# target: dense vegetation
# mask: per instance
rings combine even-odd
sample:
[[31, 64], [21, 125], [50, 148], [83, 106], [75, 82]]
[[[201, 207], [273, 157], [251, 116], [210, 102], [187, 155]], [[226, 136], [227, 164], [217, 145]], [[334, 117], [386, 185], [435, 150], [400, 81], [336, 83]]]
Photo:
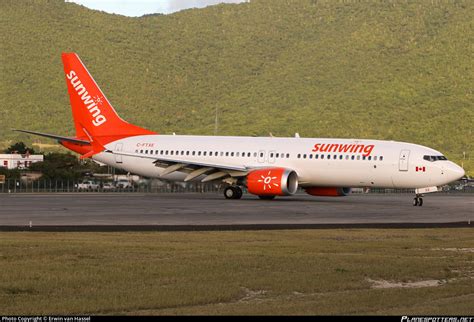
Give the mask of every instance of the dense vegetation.
[[31, 154], [35, 154], [35, 150], [33, 148], [29, 147], [23, 142], [16, 142], [3, 151], [1, 152], [8, 154], [16, 153], [21, 154], [27, 154], [27, 153]]
[[219, 115], [219, 135], [261, 135], [292, 136], [296, 131], [305, 136], [374, 138], [407, 141], [427, 145], [444, 152], [451, 159], [461, 162], [466, 151], [465, 167], [474, 171], [473, 140], [474, 101], [472, 90], [474, 71], [472, 66], [474, 1], [395, 1], [253, 0], [249, 3], [219, 5], [201, 9], [187, 10], [170, 15], [152, 15], [136, 18], [108, 14], [58, 0], [42, 1], [3, 0], [0, 4], [1, 55], [0, 88], [0, 140], [28, 140], [29, 136], [9, 131], [14, 127], [71, 135], [73, 128], [60, 56], [63, 51], [76, 51], [122, 117], [133, 123], [164, 133], [213, 134], [216, 107]]

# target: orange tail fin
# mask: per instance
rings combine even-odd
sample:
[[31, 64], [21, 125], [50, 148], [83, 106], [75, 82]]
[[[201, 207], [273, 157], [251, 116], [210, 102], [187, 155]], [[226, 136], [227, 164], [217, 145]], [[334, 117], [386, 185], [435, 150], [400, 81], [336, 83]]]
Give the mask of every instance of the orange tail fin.
[[[76, 137], [98, 142], [94, 146], [101, 147], [106, 144], [119, 139], [132, 136], [142, 135], [157, 134], [156, 133], [131, 124], [121, 119], [89, 73], [77, 54], [73, 53], [63, 53], [62, 58], [74, 121], [76, 132]], [[97, 153], [101, 151], [93, 151]]]

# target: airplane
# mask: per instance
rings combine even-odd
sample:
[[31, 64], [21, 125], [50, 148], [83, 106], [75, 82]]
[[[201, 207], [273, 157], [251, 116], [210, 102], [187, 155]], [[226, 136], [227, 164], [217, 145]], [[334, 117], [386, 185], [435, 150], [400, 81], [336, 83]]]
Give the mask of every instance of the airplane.
[[220, 182], [225, 184], [224, 195], [225, 199], [240, 199], [243, 193], [242, 188], [262, 199], [272, 199], [276, 196], [294, 195], [300, 187], [311, 196], [347, 196], [353, 188], [415, 188], [414, 206], [423, 206], [423, 194], [441, 191], [440, 187], [464, 176], [464, 169], [450, 161], [441, 153], [428, 147], [410, 143], [390, 141], [359, 139], [315, 138], [283, 137], [192, 136], [188, 135], [162, 135], [126, 122], [117, 114], [76, 53], [61, 53], [71, 106], [76, 135], [69, 137], [25, 130], [14, 130], [54, 139], [66, 148], [80, 154], [82, 158], [90, 158], [101, 163], [143, 176], [178, 181]]

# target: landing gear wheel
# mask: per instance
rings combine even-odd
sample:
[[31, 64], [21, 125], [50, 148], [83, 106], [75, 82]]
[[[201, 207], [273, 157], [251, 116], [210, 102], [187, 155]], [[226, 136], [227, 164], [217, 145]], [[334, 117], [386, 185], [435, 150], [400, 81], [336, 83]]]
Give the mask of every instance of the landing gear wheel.
[[275, 195], [259, 195], [258, 197], [263, 200], [273, 200], [275, 197]]
[[241, 188], [237, 186], [233, 188], [236, 190], [237, 194], [235, 199], [241, 199], [241, 198], [243, 194], [243, 192]]
[[420, 206], [420, 208], [423, 204], [423, 200], [422, 196], [418, 196], [418, 195], [414, 198], [413, 205], [414, 206]]
[[242, 196], [242, 191], [239, 187], [235, 186], [229, 186], [224, 189], [224, 195], [226, 199], [240, 199]]

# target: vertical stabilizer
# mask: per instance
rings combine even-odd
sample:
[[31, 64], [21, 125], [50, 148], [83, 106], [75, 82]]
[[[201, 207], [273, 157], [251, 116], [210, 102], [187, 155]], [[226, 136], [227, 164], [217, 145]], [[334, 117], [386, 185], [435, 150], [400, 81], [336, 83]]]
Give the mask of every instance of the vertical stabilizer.
[[63, 53], [62, 58], [74, 121], [76, 132], [76, 137], [98, 142], [102, 145], [123, 138], [133, 136], [142, 135], [157, 134], [129, 123], [120, 118], [110, 103], [100, 89], [76, 53]]

